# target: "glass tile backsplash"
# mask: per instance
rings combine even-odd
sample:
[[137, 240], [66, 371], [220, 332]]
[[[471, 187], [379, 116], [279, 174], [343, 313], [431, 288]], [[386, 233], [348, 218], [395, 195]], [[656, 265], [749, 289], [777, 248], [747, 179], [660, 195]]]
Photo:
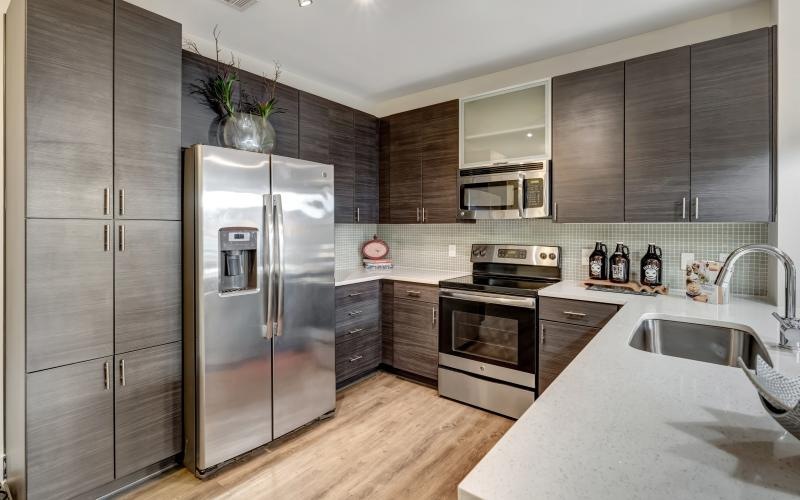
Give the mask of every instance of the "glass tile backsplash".
[[[474, 224], [437, 224], [375, 225], [336, 224], [336, 267], [340, 269], [358, 267], [361, 261], [359, 253], [361, 243], [376, 233], [390, 245], [390, 256], [397, 266], [415, 267], [470, 272], [469, 251], [471, 243], [507, 243], [556, 245], [562, 247], [562, 267], [564, 279], [582, 279], [588, 275], [588, 267], [581, 262], [581, 249], [592, 249], [596, 241], [604, 241], [612, 253], [615, 242], [622, 241], [631, 249], [632, 279], [638, 279], [639, 262], [650, 241], [663, 248], [664, 280], [671, 288], [680, 289], [684, 286], [683, 271], [680, 267], [681, 253], [693, 253], [695, 259], [720, 259], [742, 244], [767, 243], [768, 225], [763, 223], [641, 224], [555, 224], [546, 218], [541, 220], [479, 221]], [[766, 256], [750, 254], [737, 263], [733, 281], [733, 293], [752, 295], [767, 295], [768, 263]], [[448, 257], [448, 245], [456, 245], [456, 257]]]

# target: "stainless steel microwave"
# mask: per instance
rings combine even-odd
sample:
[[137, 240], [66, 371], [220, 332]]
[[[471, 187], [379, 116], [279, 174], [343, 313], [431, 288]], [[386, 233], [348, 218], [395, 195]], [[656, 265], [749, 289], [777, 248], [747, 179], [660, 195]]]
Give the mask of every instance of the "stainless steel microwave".
[[457, 217], [464, 220], [538, 218], [548, 217], [550, 213], [550, 181], [549, 160], [520, 164], [464, 169], [459, 171], [459, 209]]

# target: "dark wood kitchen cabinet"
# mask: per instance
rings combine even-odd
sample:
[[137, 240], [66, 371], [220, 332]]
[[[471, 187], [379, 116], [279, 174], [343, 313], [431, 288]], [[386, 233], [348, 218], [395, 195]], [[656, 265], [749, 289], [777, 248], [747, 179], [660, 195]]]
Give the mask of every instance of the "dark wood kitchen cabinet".
[[382, 345], [382, 363], [388, 366], [392, 366], [393, 362], [393, 329], [394, 301], [394, 282], [382, 279], [381, 296], [381, 323]]
[[327, 164], [332, 163], [330, 152], [330, 133], [329, 102], [323, 98], [301, 91], [299, 95], [299, 158], [315, 162]]
[[337, 386], [342, 387], [374, 371], [381, 362], [382, 343], [381, 332], [381, 283], [377, 280], [336, 287], [336, 353], [335, 357]]
[[114, 168], [115, 216], [119, 218], [181, 220], [181, 122], [180, 109], [181, 87], [181, 25], [126, 2], [119, 1], [116, 5], [114, 56]]
[[181, 223], [177, 221], [119, 221], [116, 226], [114, 298], [114, 353], [122, 353], [181, 340], [182, 333]]
[[27, 375], [27, 433], [27, 452], [29, 464], [27, 472], [27, 497], [32, 499], [51, 498], [71, 498], [114, 479], [114, 397], [111, 362], [113, 358], [107, 357], [69, 365], [54, 369], [41, 371]]
[[354, 191], [355, 223], [379, 223], [379, 133], [378, 118], [356, 110], [354, 114], [355, 134], [355, 168]]
[[381, 143], [381, 162], [388, 167], [388, 184], [383, 188], [390, 199], [388, 205], [390, 213], [389, 223], [446, 223], [455, 222], [458, 208], [457, 178], [458, 174], [458, 101], [449, 101], [443, 103], [397, 114], [385, 119], [386, 124]]
[[354, 221], [355, 170], [356, 164], [354, 113], [352, 109], [335, 103], [328, 103], [329, 115], [329, 149], [330, 161], [334, 166], [334, 179], [335, 223], [350, 223]]
[[691, 46], [691, 84], [692, 90], [691, 113], [691, 166], [692, 220], [712, 222], [742, 221], [771, 222], [773, 214], [772, 115], [773, 111], [772, 78], [772, 42], [769, 28], [764, 28], [698, 44]]
[[[27, 49], [23, 79], [26, 112], [25, 125], [27, 164], [27, 216], [41, 218], [110, 218], [111, 210], [107, 200], [113, 187], [113, 86], [114, 0], [27, 0], [26, 19], [20, 19], [21, 27], [27, 31], [22, 47]], [[11, 36], [7, 37], [6, 47], [16, 43]], [[14, 91], [13, 79], [6, 88]], [[13, 57], [10, 53], [6, 59], [13, 65]]]
[[410, 373], [435, 382], [438, 377], [438, 288], [434, 286], [395, 282], [393, 308], [393, 367], [398, 370]]
[[558, 222], [622, 222], [624, 218], [624, 173], [625, 63], [617, 63], [552, 78], [553, 175], [553, 219]]
[[182, 452], [182, 346], [181, 341], [163, 345], [115, 356], [114, 361], [114, 405], [115, 467], [116, 477], [122, 477]]
[[690, 47], [676, 49], [626, 61], [625, 66], [625, 158], [624, 162], [625, 210], [625, 222], [680, 222], [688, 219], [690, 195], [690, 122], [691, 87], [690, 82]]

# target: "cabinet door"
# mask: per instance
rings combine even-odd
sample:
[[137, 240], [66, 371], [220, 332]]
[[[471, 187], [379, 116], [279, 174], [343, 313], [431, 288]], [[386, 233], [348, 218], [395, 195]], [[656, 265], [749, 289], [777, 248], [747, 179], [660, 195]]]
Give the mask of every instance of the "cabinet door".
[[299, 158], [306, 160], [327, 164], [331, 163], [329, 147], [329, 119], [328, 100], [300, 91], [299, 98]]
[[771, 44], [769, 28], [765, 28], [691, 46], [691, 81], [692, 89], [691, 112], [692, 147], [691, 185], [693, 202], [692, 221], [770, 221], [772, 217], [772, 174], [771, 155], [772, 133], [772, 97]]
[[391, 124], [391, 120], [387, 118], [382, 118], [379, 124], [379, 223], [384, 224], [391, 223]]
[[431, 379], [437, 379], [438, 357], [438, 305], [404, 299], [395, 298], [393, 312], [393, 367]]
[[391, 281], [383, 280], [381, 288], [381, 324], [382, 346], [382, 363], [391, 366], [393, 365], [393, 326], [394, 304], [394, 287]]
[[182, 351], [180, 342], [168, 344], [115, 356], [115, 394], [114, 398], [115, 420], [114, 430], [115, 440], [116, 478], [121, 477], [179, 453], [182, 448]]
[[597, 329], [585, 326], [547, 321], [540, 321], [538, 377], [538, 395], [543, 392], [589, 342], [597, 332]]
[[117, 239], [115, 263], [115, 332], [114, 353], [120, 353], [181, 340], [182, 328], [181, 233], [181, 223], [176, 221], [122, 221], [117, 223], [115, 232]]
[[625, 222], [677, 222], [688, 220], [690, 189], [690, 53], [689, 46], [630, 60], [625, 63]]
[[553, 170], [554, 220], [558, 222], [623, 222], [624, 215], [624, 63], [617, 63], [553, 78], [552, 82]]
[[111, 210], [106, 201], [106, 190], [111, 194], [113, 173], [113, 66], [114, 0], [29, 0], [27, 4], [26, 116], [27, 168], [27, 216], [41, 218], [110, 218]]
[[379, 223], [379, 139], [378, 121], [375, 117], [355, 111], [355, 192], [354, 201], [356, 217], [355, 222], [366, 223]]
[[391, 117], [390, 148], [391, 161], [390, 172], [391, 195], [390, 203], [391, 223], [410, 223], [421, 222], [421, 194], [422, 190], [421, 181], [421, 122], [418, 110], [414, 110]]
[[114, 175], [116, 216], [122, 218], [181, 220], [181, 110], [181, 25], [121, 0], [116, 7], [114, 78]]
[[27, 348], [27, 371], [31, 372], [109, 355], [113, 353], [113, 306], [114, 274], [111, 244], [113, 229], [110, 221], [28, 219], [27, 224], [26, 294]]
[[329, 111], [329, 124], [330, 128], [329, 135], [330, 159], [334, 166], [335, 210], [335, 223], [354, 223], [354, 212], [355, 150], [355, 135], [353, 110], [342, 105], [331, 103]]
[[459, 157], [458, 146], [459, 136], [458, 101], [455, 100], [426, 108], [422, 128], [422, 206], [425, 210], [423, 222], [436, 223], [455, 223], [458, 209], [458, 167]]
[[114, 480], [114, 402], [111, 364], [113, 359], [108, 357], [37, 372], [27, 375], [27, 430], [27, 496], [32, 499], [47, 498], [69, 498]]

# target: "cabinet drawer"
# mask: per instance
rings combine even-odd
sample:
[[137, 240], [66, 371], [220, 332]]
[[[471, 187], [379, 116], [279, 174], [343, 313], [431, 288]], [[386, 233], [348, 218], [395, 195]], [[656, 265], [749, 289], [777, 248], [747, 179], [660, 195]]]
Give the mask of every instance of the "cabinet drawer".
[[598, 328], [548, 321], [541, 321], [539, 339], [538, 385], [537, 390], [540, 395], [591, 340], [598, 331]]
[[380, 325], [380, 304], [377, 299], [372, 301], [354, 304], [349, 307], [336, 309], [336, 336], [345, 335], [354, 330], [361, 329], [365, 329], [374, 327], [379, 329]]
[[588, 326], [599, 328], [606, 324], [609, 320], [618, 310], [618, 306], [610, 304], [544, 297], [540, 298], [540, 318], [544, 320], [548, 320]]
[[339, 286], [335, 288], [336, 298], [336, 308], [351, 308], [358, 304], [374, 300], [376, 301], [380, 299], [380, 280], [374, 280], [355, 284]]
[[364, 331], [336, 344], [336, 379], [337, 383], [344, 381], [376, 368], [380, 364], [381, 358], [381, 339], [379, 331]]
[[416, 283], [396, 281], [394, 284], [394, 299], [404, 299], [425, 302], [434, 304], [438, 304], [438, 286], [432, 285], [425, 285]]

